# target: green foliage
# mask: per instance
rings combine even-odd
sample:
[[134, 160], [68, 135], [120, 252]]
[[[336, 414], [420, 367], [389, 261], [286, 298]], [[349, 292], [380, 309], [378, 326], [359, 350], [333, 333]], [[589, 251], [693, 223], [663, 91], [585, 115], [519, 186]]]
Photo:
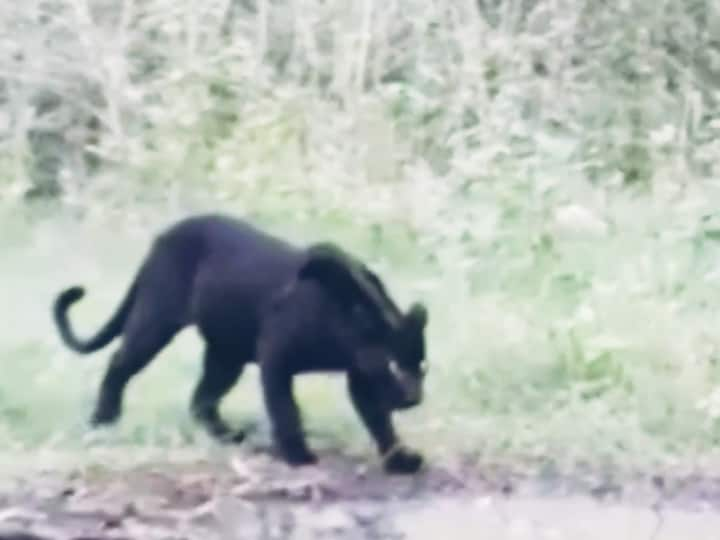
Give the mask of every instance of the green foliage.
[[[647, 188], [663, 180], [716, 174], [718, 98], [712, 89], [720, 79], [720, 51], [713, 39], [720, 15], [714, 3], [700, 0], [680, 7], [672, 3], [651, 4], [638, 0], [612, 5], [594, 2], [543, 1], [499, 3], [395, 1], [381, 6], [369, 1], [334, 9], [320, 2], [305, 3], [297, 13], [292, 2], [247, 2], [216, 0], [198, 5], [191, 2], [92, 2], [61, 0], [51, 3], [23, 3], [3, 12], [2, 70], [6, 136], [0, 155], [6, 161], [29, 151], [30, 159], [17, 163], [7, 196], [30, 184], [57, 182], [67, 191], [105, 182], [112, 189], [142, 189], [149, 181], [203, 189], [211, 176], [228, 185], [260, 181], [284, 182], [278, 170], [292, 166], [301, 169], [299, 180], [328, 173], [326, 163], [333, 160], [342, 172], [360, 181], [413, 176], [411, 171], [425, 167], [456, 188], [470, 182], [519, 180], [537, 170], [563, 166], [600, 185], [639, 184]], [[278, 153], [294, 155], [285, 167], [272, 167]], [[387, 163], [388, 171], [367, 165], [364, 154]], [[247, 147], [247, 157], [226, 159]]]

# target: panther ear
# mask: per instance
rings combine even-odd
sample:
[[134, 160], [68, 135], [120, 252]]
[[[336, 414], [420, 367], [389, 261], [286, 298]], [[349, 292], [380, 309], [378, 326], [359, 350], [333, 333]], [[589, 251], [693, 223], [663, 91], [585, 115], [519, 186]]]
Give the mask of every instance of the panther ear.
[[427, 324], [428, 317], [428, 313], [427, 309], [424, 304], [417, 302], [412, 304], [407, 314], [406, 319], [407, 322], [419, 330], [424, 329]]
[[401, 313], [389, 303], [380, 289], [367, 277], [367, 273], [361, 264], [337, 246], [330, 243], [319, 243], [307, 248], [307, 259], [298, 272], [298, 280], [316, 280], [326, 287], [331, 293], [344, 307], [351, 309], [359, 304], [369, 309], [383, 321], [392, 330], [398, 329], [402, 322]]

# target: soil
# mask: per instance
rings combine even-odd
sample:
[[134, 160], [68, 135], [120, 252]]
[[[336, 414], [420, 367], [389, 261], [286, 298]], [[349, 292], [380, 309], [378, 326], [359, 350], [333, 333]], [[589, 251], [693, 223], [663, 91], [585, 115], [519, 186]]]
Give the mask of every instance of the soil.
[[531, 477], [474, 465], [431, 466], [414, 477], [386, 476], [379, 467], [337, 455], [323, 457], [317, 467], [292, 469], [267, 456], [236, 456], [222, 462], [209, 463], [146, 465], [128, 470], [88, 469], [71, 473], [39, 472], [10, 479], [0, 493], [0, 540], [86, 540], [277, 539], [326, 538], [331, 540], [454, 538], [544, 538], [681, 539], [720, 538], [720, 479], [648, 477], [617, 482], [597, 475], [584, 475], [582, 480], [549, 475]]

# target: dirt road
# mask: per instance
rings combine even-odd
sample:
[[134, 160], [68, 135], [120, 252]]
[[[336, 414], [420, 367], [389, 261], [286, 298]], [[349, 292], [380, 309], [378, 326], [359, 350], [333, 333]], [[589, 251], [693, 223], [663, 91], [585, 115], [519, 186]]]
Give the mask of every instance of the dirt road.
[[334, 540], [470, 539], [667, 540], [720, 540], [720, 482], [703, 479], [638, 479], [621, 486], [609, 481], [573, 481], [558, 479], [526, 479], [498, 472], [492, 474], [468, 468], [453, 470], [432, 467], [415, 478], [387, 477], [377, 469], [339, 458], [323, 459], [318, 468], [293, 470], [267, 458], [257, 458], [230, 459], [227, 463], [201, 463], [191, 466], [147, 466], [124, 472], [93, 469], [70, 474], [40, 473], [6, 482], [0, 502], [0, 540], [22, 540], [18, 533], [31, 533], [48, 540], [126, 539], [131, 540], [327, 539]]

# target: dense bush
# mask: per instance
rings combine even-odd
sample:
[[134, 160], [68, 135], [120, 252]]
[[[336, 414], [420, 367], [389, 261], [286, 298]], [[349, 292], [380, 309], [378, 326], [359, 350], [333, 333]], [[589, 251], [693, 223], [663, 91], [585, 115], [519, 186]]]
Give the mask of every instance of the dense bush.
[[161, 0], [39, 0], [8, 5], [0, 16], [2, 93], [2, 193], [7, 197], [30, 188], [55, 194], [55, 182], [68, 194], [129, 184], [134, 188], [149, 184], [233, 190], [242, 182], [272, 182], [292, 189], [326, 183], [394, 181], [428, 175], [457, 191], [479, 182], [524, 183], [549, 170], [605, 185], [681, 182], [716, 175], [720, 57], [720, 8], [708, 1], [650, 3], [640, 0], [612, 3], [560, 0], [426, 2], [422, 1], [359, 2], [212, 0], [202, 3]]

